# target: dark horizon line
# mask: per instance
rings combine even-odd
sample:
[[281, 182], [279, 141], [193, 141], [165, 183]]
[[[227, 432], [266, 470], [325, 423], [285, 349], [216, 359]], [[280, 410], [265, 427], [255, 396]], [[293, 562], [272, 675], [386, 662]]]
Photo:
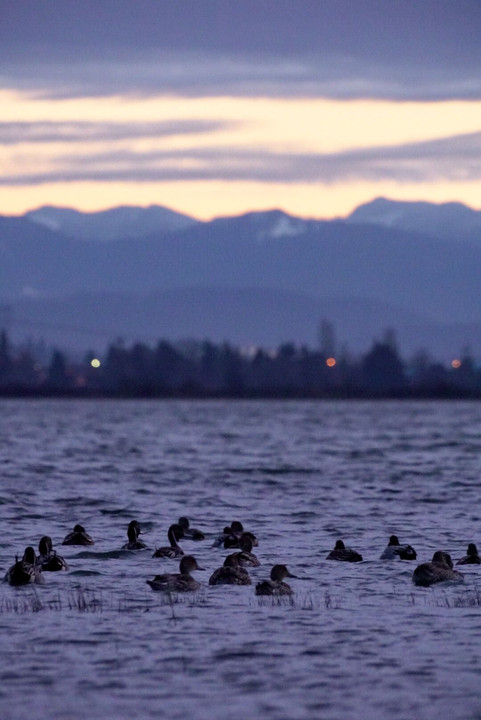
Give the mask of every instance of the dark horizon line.
[[21, 386], [16, 388], [0, 387], [0, 399], [52, 399], [67, 400], [71, 399], [98, 400], [179, 400], [202, 401], [228, 400], [237, 401], [386, 401], [390, 400], [403, 401], [426, 401], [433, 400], [460, 401], [481, 401], [481, 390], [455, 388], [449, 385], [437, 388], [408, 388], [397, 391], [374, 392], [356, 388], [348, 389], [342, 388], [323, 392], [287, 390], [256, 390], [244, 389], [240, 391], [210, 391], [203, 388], [196, 388], [173, 390], [165, 392], [119, 391], [111, 391], [88, 388], [77, 388], [61, 389], [53, 387], [28, 388]]

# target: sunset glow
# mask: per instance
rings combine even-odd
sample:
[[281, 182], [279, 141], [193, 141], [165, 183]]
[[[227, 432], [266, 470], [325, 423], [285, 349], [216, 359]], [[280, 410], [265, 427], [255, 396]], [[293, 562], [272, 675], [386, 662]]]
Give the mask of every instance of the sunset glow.
[[300, 11], [296, 2], [287, 1], [183, 3], [119, 0], [97, 4], [51, 0], [46, 3], [7, 3], [0, 27], [0, 170], [0, 214], [20, 214], [45, 204], [95, 211], [121, 205], [162, 205], [201, 219], [274, 208], [305, 217], [328, 218], [347, 215], [357, 206], [381, 195], [395, 200], [456, 201], [481, 208], [481, 108], [480, 45], [481, 11], [478, 3], [397, 3], [388, 7], [379, 0], [363, 4], [305, 0]]
[[[74, 207], [89, 212], [121, 204], [142, 205], [161, 204], [202, 219], [275, 207], [303, 216], [332, 217], [345, 215], [361, 203], [380, 195], [406, 200], [424, 199], [439, 203], [456, 199], [477, 208], [481, 194], [481, 179], [468, 168], [451, 168], [447, 173], [445, 167], [403, 157], [403, 146], [420, 144], [420, 157], [425, 143], [476, 133], [481, 127], [481, 102], [399, 103], [385, 101], [308, 99], [190, 98], [161, 97], [151, 98], [114, 97], [48, 100], [17, 92], [0, 92], [4, 122], [19, 124], [16, 136], [0, 145], [0, 163], [3, 172], [0, 213], [19, 214], [46, 203]], [[394, 172], [376, 170], [376, 164], [383, 161], [383, 147], [388, 154], [398, 154], [407, 171], [397, 179]], [[379, 154], [380, 159], [364, 160], [362, 152]], [[352, 154], [352, 167], [343, 161], [343, 154]]]

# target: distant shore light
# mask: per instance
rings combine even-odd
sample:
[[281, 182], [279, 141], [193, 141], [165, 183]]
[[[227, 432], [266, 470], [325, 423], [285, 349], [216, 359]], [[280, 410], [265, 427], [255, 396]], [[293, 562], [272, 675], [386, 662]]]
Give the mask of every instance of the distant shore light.
[[454, 369], [457, 369], [461, 367], [462, 363], [460, 359], [455, 358], [455, 359], [452, 360], [451, 365]]
[[336, 360], [334, 357], [330, 357], [326, 359], [326, 365], [331, 368], [332, 366], [333, 368], [336, 364]]
[[90, 363], [93, 368], [99, 368], [101, 364], [99, 359], [95, 358], [93, 358]]

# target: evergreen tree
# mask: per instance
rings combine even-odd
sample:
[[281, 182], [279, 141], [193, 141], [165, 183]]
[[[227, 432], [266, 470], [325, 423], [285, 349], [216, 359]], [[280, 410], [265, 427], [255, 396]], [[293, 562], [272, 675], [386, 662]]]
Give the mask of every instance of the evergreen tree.
[[54, 349], [47, 373], [47, 382], [50, 387], [57, 389], [64, 389], [68, 387], [71, 382], [67, 373], [67, 365], [65, 357], [63, 353], [57, 349]]
[[6, 330], [2, 330], [0, 334], [0, 382], [4, 383], [8, 381], [11, 372], [12, 366], [12, 360], [10, 350], [10, 345]]
[[396, 350], [391, 343], [381, 342], [376, 342], [373, 347], [364, 358], [362, 365], [362, 373], [363, 383], [366, 389], [375, 394], [392, 393], [396, 393], [405, 388], [406, 384], [404, 366]]

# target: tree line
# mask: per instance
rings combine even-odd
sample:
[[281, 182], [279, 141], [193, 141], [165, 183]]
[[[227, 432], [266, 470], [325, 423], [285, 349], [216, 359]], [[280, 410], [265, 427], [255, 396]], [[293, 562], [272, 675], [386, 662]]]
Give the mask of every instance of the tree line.
[[409, 361], [403, 360], [391, 335], [375, 341], [365, 354], [353, 357], [346, 351], [335, 357], [321, 350], [284, 342], [275, 351], [257, 348], [247, 351], [227, 343], [217, 344], [207, 341], [175, 344], [161, 339], [153, 348], [139, 341], [128, 347], [120, 340], [110, 344], [103, 358], [97, 358], [93, 352], [86, 352], [83, 361], [74, 360], [57, 348], [52, 351], [47, 362], [42, 362], [29, 347], [13, 348], [4, 330], [0, 335], [0, 394], [4, 396], [26, 396], [181, 397], [202, 398], [217, 397], [250, 398], [423, 397], [481, 397], [481, 372], [468, 352], [448, 365], [435, 360], [427, 352], [420, 352]]

